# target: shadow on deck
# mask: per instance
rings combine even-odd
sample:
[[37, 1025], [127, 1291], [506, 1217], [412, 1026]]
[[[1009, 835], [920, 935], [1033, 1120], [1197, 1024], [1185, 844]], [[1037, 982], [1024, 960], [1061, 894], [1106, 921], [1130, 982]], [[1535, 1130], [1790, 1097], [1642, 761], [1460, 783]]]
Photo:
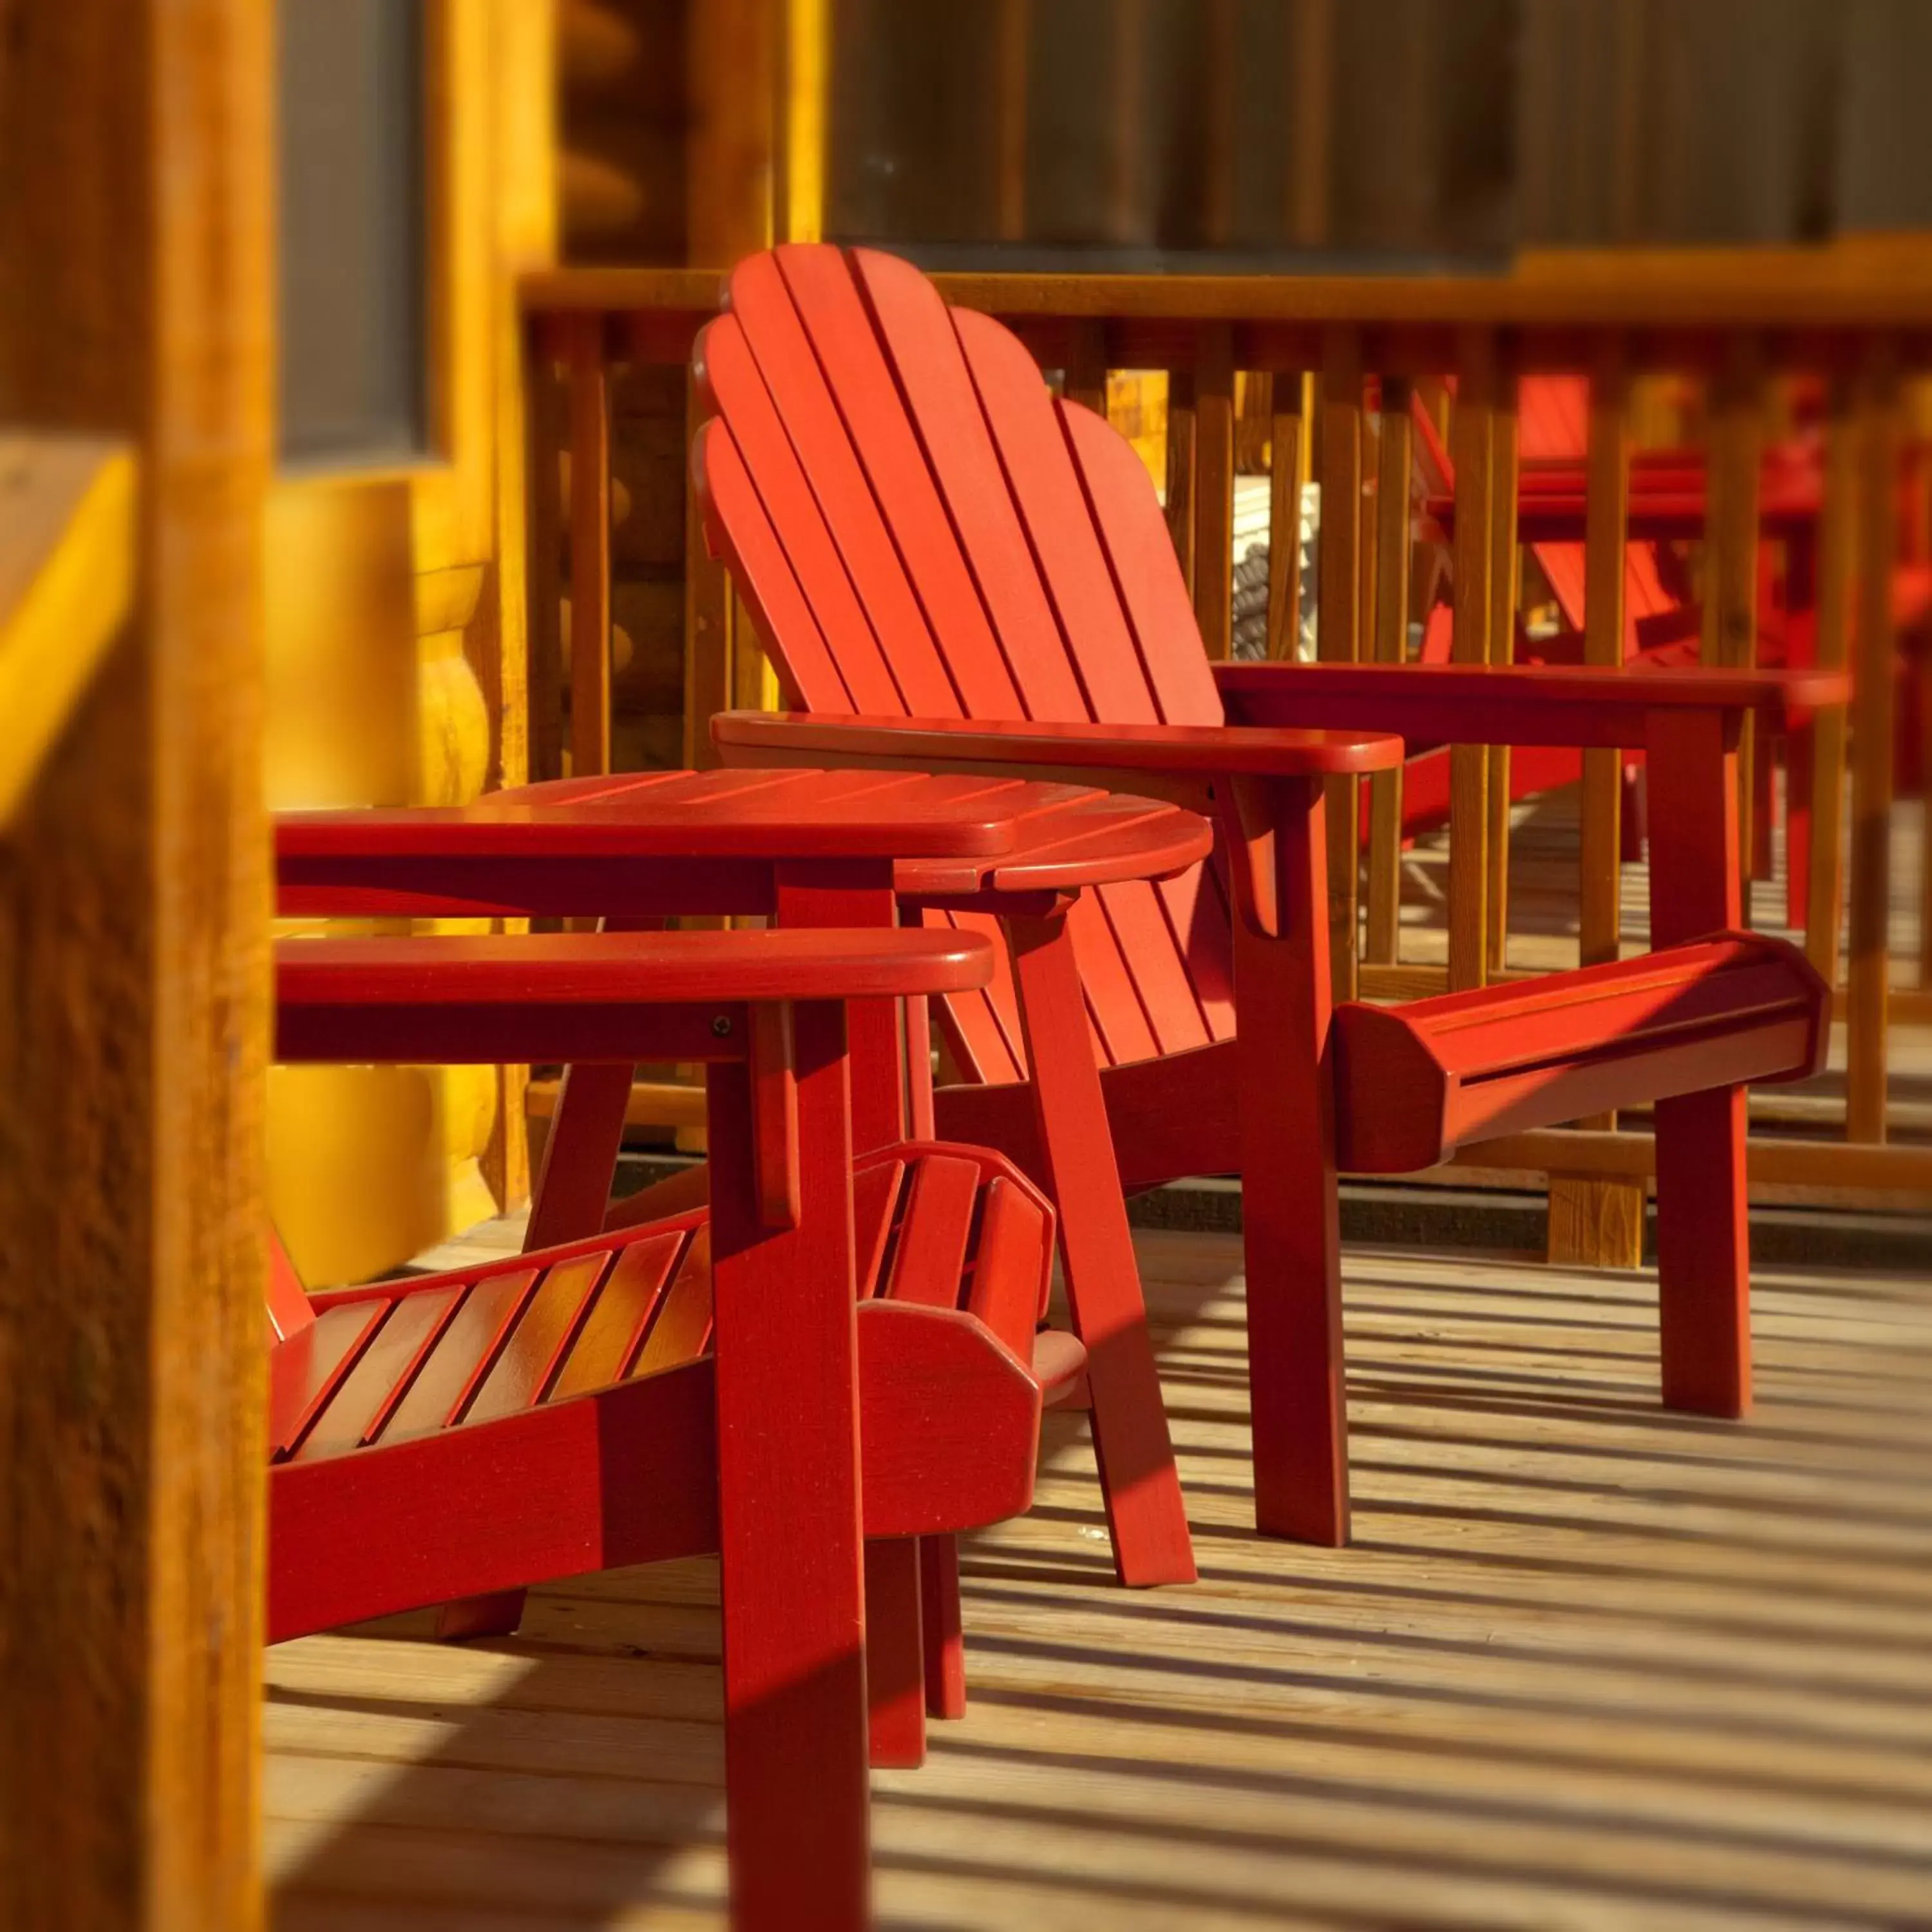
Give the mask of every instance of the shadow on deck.
[[[1238, 1244], [1228, 1237], [1148, 1232], [1138, 1238], [1202, 1570], [1197, 1587], [1130, 1595], [1114, 1587], [1084, 1424], [1052, 1418], [1035, 1512], [970, 1543], [964, 1570], [972, 1708], [963, 1724], [937, 1726], [925, 1769], [874, 1778], [878, 1898], [882, 1926], [987, 1928], [1932, 1925], [1932, 1280], [1761, 1271], [1756, 1310], [1761, 1406], [1744, 1425], [1667, 1415], [1655, 1408], [1654, 1276], [1573, 1274], [1503, 1259], [1355, 1252], [1346, 1268], [1358, 1534], [1341, 1552], [1263, 1542], [1251, 1534]], [[269, 1653], [266, 1807], [282, 1932], [537, 1932], [540, 1928], [718, 1927], [723, 1874], [715, 1570], [699, 1562], [625, 1573], [538, 1592], [518, 1640], [461, 1649], [430, 1644], [421, 1618], [290, 1644]]]

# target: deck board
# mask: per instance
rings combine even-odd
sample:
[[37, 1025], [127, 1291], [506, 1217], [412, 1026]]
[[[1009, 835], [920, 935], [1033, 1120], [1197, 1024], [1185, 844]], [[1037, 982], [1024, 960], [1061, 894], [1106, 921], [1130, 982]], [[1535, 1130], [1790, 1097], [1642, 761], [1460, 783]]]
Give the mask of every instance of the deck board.
[[[1654, 1281], [1646, 1274], [1577, 1274], [1483, 1256], [1354, 1251], [1346, 1266], [1358, 1507], [1356, 1544], [1339, 1553], [1263, 1542], [1250, 1533], [1238, 1244], [1225, 1236], [1146, 1232], [1139, 1238], [1203, 1576], [1195, 1588], [1128, 1594], [1112, 1586], [1090, 1450], [1078, 1418], [1053, 1418], [1034, 1514], [970, 1542], [963, 1576], [973, 1704], [964, 1722], [938, 1726], [926, 1768], [874, 1778], [880, 1924], [986, 1932], [1064, 1928], [1904, 1928], [1932, 1920], [1932, 1280], [1761, 1270], [1755, 1318], [1763, 1400], [1743, 1426], [1666, 1415], [1655, 1408]], [[518, 1639], [455, 1648], [428, 1642], [420, 1616], [285, 1645], [268, 1654], [267, 1830], [281, 1932], [421, 1932], [719, 1928], [722, 1864], [715, 1569], [700, 1562], [587, 1578], [538, 1592]]]

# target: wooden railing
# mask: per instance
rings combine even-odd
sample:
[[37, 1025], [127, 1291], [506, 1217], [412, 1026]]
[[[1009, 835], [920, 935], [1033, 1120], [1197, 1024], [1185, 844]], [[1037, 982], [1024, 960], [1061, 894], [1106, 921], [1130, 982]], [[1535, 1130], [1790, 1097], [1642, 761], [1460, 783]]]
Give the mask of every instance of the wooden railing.
[[[1855, 669], [1853, 716], [1825, 718], [1792, 770], [1809, 796], [1814, 862], [1802, 925], [1813, 958], [1834, 982], [1849, 1032], [1843, 1114], [1813, 1096], [1754, 1102], [1754, 1120], [1790, 1131], [1754, 1145], [1754, 1180], [1766, 1186], [1892, 1190], [1932, 1187], [1932, 1148], [1886, 1143], [1890, 1028], [1932, 1018], [1923, 953], [1916, 992], [1893, 988], [1889, 943], [1896, 636], [1893, 612], [1908, 388], [1932, 362], [1932, 248], [1868, 245], [1825, 250], [1549, 256], [1493, 277], [1337, 278], [946, 274], [935, 278], [948, 301], [1000, 316], [1072, 397], [1104, 410], [1109, 370], [1165, 370], [1168, 387], [1167, 518], [1210, 653], [1231, 647], [1238, 372], [1267, 383], [1273, 518], [1267, 638], [1274, 656], [1295, 647], [1297, 485], [1310, 472], [1322, 486], [1317, 577], [1318, 656], [1399, 663], [1412, 656], [1418, 544], [1439, 541], [1453, 602], [1452, 657], [1466, 663], [1508, 662], [1520, 638], [1518, 391], [1524, 376], [1561, 372], [1588, 379], [1588, 447], [1576, 464], [1574, 536], [1586, 549], [1585, 662], [1615, 665], [1624, 657], [1626, 545], [1652, 524], [1690, 537], [1678, 550], [1701, 604], [1703, 661], [1736, 668], [1755, 662], [1763, 591], [1778, 575], [1815, 583], [1815, 661]], [[723, 290], [716, 271], [552, 272], [525, 284], [533, 424], [569, 451], [568, 515], [555, 452], [539, 447], [532, 523], [533, 768], [562, 770], [567, 704], [572, 768], [601, 769], [609, 756], [613, 509], [608, 495], [613, 382], [682, 365]], [[1330, 816], [1337, 992], [1389, 998], [1480, 982], [1506, 970], [1509, 752], [1452, 747], [1446, 968], [1399, 956], [1400, 777], [1375, 781], [1364, 857], [1352, 780]], [[755, 650], [686, 502], [682, 550], [684, 754], [701, 763], [710, 713], [758, 693]], [[1614, 957], [1621, 932], [1618, 754], [1594, 752], [1584, 761], [1578, 921], [1582, 958]], [[1650, 1160], [1648, 1136], [1604, 1130], [1520, 1136], [1463, 1156], [1477, 1164], [1597, 1177], [1628, 1202]], [[1700, 442], [1709, 513], [1658, 511], [1631, 432], [1641, 419], [1653, 441]], [[1760, 499], [1760, 459], [1808, 413], [1819, 444], [1810, 507], [1795, 517]], [[1410, 474], [1419, 404], [1446, 427], [1447, 502], [1378, 485]], [[1741, 824], [1770, 794], [1748, 743], [1741, 761]], [[566, 590], [572, 609], [567, 692], [557, 615]], [[1768, 830], [1744, 847], [1768, 866]]]

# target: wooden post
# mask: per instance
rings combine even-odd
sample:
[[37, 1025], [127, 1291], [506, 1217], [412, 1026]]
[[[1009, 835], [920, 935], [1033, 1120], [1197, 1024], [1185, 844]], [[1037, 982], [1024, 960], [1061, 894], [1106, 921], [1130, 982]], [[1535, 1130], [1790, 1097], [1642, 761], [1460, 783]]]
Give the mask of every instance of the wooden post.
[[[1492, 664], [1508, 665], [1514, 658], [1520, 557], [1517, 541], [1518, 429], [1517, 379], [1513, 366], [1499, 366], [1492, 428], [1492, 569], [1487, 659]], [[1486, 954], [1489, 972], [1499, 976], [1504, 970], [1508, 899], [1510, 750], [1507, 746], [1488, 747]]]
[[1300, 604], [1300, 552], [1302, 490], [1310, 476], [1311, 406], [1308, 374], [1299, 370], [1274, 372], [1271, 383], [1270, 556], [1267, 655], [1270, 660], [1293, 662], [1298, 655]]
[[[1408, 484], [1412, 458], [1412, 386], [1406, 379], [1384, 376], [1381, 388], [1379, 475], [1376, 510], [1374, 657], [1378, 663], [1400, 664], [1406, 655], [1412, 551]], [[1402, 774], [1400, 767], [1371, 778], [1366, 958], [1376, 963], [1394, 964], [1398, 957], [1401, 845]]]
[[1191, 598], [1196, 584], [1196, 525], [1194, 507], [1196, 488], [1196, 382], [1192, 369], [1170, 370], [1168, 380], [1166, 522]]
[[[1820, 669], [1840, 670], [1847, 664], [1851, 601], [1854, 594], [1859, 464], [1856, 399], [1851, 381], [1843, 375], [1834, 380], [1831, 393], [1818, 556], [1816, 661]], [[1848, 722], [1843, 710], [1834, 708], [1818, 716], [1812, 727], [1809, 869], [1805, 941], [1808, 956], [1828, 986], [1839, 984], [1844, 893], [1843, 851]]]
[[1103, 418], [1107, 415], [1107, 371], [1105, 325], [1094, 319], [1080, 319], [1070, 324], [1071, 340], [1064, 375], [1064, 395]]
[[[684, 654], [684, 764], [689, 769], [710, 769], [720, 762], [708, 728], [712, 717], [731, 704], [731, 633], [734, 600], [724, 565], [706, 552], [700, 509], [686, 465], [686, 483]], [[694, 380], [686, 374], [686, 447], [689, 447], [704, 416]]]
[[[1318, 656], [1322, 662], [1353, 663], [1360, 654], [1361, 448], [1363, 374], [1360, 338], [1353, 330], [1326, 331], [1323, 339], [1320, 442], [1321, 512], [1318, 579]], [[1356, 780], [1338, 776], [1326, 782], [1331, 995], [1350, 1000], [1357, 995], [1360, 861]]]
[[[1736, 669], [1749, 668], [1756, 661], [1757, 620], [1760, 463], [1766, 388], [1760, 346], [1750, 337], [1736, 337], [1712, 386], [1702, 656], [1706, 664]], [[1740, 847], [1748, 880], [1754, 845], [1754, 719], [1747, 716], [1738, 754]], [[1751, 896], [1748, 886], [1742, 896], [1741, 913], [1749, 924]]]
[[526, 388], [529, 457], [526, 565], [530, 596], [528, 694], [529, 775], [532, 780], [550, 780], [562, 776], [562, 565], [564, 537], [561, 461], [566, 438], [556, 332], [548, 317], [532, 318], [525, 332]]
[[[1629, 383], [1625, 344], [1615, 337], [1606, 339], [1592, 374], [1586, 456], [1585, 662], [1593, 667], [1617, 668], [1624, 657], [1629, 484]], [[1584, 752], [1580, 866], [1580, 964], [1588, 965], [1614, 962], [1619, 956], [1621, 925], [1620, 811], [1622, 753], [1616, 749]], [[1645, 1184], [1621, 1177], [1552, 1174], [1549, 1187], [1548, 1258], [1553, 1263], [1635, 1268], [1642, 1261]], [[1616, 1115], [1604, 1114], [1579, 1124], [1606, 1131], [1616, 1127]]]
[[783, 91], [778, 146], [777, 222], [783, 239], [815, 242], [823, 238], [830, 87], [831, 0], [785, 0], [786, 15], [781, 68]]
[[1023, 240], [1026, 230], [1026, 172], [1031, 0], [996, 0], [994, 63], [996, 80], [994, 107], [995, 225], [997, 235], [1002, 242]]
[[1893, 782], [1893, 623], [1891, 586], [1896, 546], [1899, 428], [1898, 382], [1894, 346], [1884, 342], [1875, 346], [1864, 374], [1859, 412], [1861, 470], [1852, 742], [1852, 838], [1847, 1011], [1848, 1036], [1847, 1133], [1853, 1141], [1882, 1142], [1886, 1137], [1890, 822]]
[[[1451, 427], [1456, 514], [1454, 540], [1454, 661], [1479, 665], [1487, 660], [1494, 553], [1491, 528], [1493, 467], [1491, 429], [1496, 375], [1496, 344], [1486, 333], [1466, 334], [1459, 345], [1460, 374]], [[1448, 958], [1448, 985], [1453, 990], [1486, 984], [1489, 932], [1487, 908], [1489, 760], [1486, 748], [1478, 745], [1452, 746]]]
[[1225, 323], [1204, 326], [1198, 337], [1196, 380], [1195, 548], [1194, 605], [1204, 645], [1210, 657], [1226, 659], [1232, 650], [1234, 452], [1234, 387], [1231, 332]]
[[0, 1924], [43, 1932], [190, 1926], [247, 1932], [262, 1922], [257, 1802], [264, 1460], [262, 1087], [267, 1035], [268, 835], [262, 800], [262, 520], [272, 437], [271, 60], [268, 10], [243, 0], [68, 0], [59, 7], [10, 10], [0, 80], [0, 415], [127, 439], [140, 458], [135, 613], [75, 710], [0, 854]]
[[574, 777], [608, 772], [610, 752], [610, 633], [611, 540], [608, 380], [602, 314], [595, 311], [574, 320], [570, 329], [568, 356], [570, 451], [571, 742]]
[[1293, 10], [1291, 22], [1293, 108], [1289, 117], [1287, 144], [1288, 165], [1283, 211], [1286, 238], [1291, 248], [1317, 250], [1329, 242], [1335, 30], [1335, 0], [1303, 0]]

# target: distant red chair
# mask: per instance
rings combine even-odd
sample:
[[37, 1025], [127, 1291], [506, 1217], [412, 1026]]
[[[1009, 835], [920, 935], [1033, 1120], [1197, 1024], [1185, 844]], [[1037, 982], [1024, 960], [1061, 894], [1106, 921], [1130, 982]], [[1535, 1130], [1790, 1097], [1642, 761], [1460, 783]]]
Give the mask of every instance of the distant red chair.
[[[1128, 1187], [1230, 1171], [1243, 1176], [1257, 1520], [1265, 1532], [1339, 1543], [1348, 1523], [1336, 1166], [1391, 1172], [1431, 1164], [1466, 1138], [1656, 1102], [1664, 1394], [1673, 1406], [1735, 1415], [1749, 1400], [1744, 1083], [1808, 1073], [1822, 1052], [1826, 990], [1793, 949], [1740, 935], [1733, 752], [1748, 710], [1776, 722], [1843, 696], [1842, 679], [1441, 668], [1209, 664], [1144, 468], [1104, 420], [1052, 396], [1024, 346], [990, 317], [947, 309], [930, 283], [904, 262], [869, 251], [794, 245], [742, 262], [694, 359], [709, 408], [693, 458], [707, 526], [804, 716], [722, 716], [712, 734], [733, 761], [965, 769], [1074, 778], [1199, 804], [1217, 820], [1216, 858], [1143, 904], [1114, 905], [1076, 938], [1120, 1168]], [[1422, 741], [1648, 748], [1656, 839], [1650, 957], [1394, 1010], [1330, 1009], [1321, 781], [1307, 752], [1246, 725], [1397, 733]], [[1002, 1084], [942, 1088], [936, 1118], [1039, 1172], [1023, 1064]], [[969, 1082], [1000, 1065], [980, 1036], [985, 1000], [943, 1009], [951, 1056]]]
[[862, 1540], [952, 1532], [1023, 1511], [1031, 1497], [1043, 1382], [1062, 1387], [1078, 1373], [1079, 1345], [1058, 1336], [1034, 1359], [1053, 1250], [1051, 1210], [998, 1155], [923, 1143], [851, 1159], [844, 1000], [962, 992], [985, 982], [992, 962], [984, 940], [958, 933], [729, 933], [286, 942], [278, 950], [278, 1053], [283, 1060], [696, 1061], [707, 1066], [711, 1158], [710, 1208], [460, 1271], [305, 1296], [279, 1252], [270, 1288], [269, 1640], [414, 1607], [492, 1594], [584, 1572], [716, 1550], [722, 1555], [728, 1835], [739, 1932], [847, 1932], [868, 1921], [867, 1690]]

